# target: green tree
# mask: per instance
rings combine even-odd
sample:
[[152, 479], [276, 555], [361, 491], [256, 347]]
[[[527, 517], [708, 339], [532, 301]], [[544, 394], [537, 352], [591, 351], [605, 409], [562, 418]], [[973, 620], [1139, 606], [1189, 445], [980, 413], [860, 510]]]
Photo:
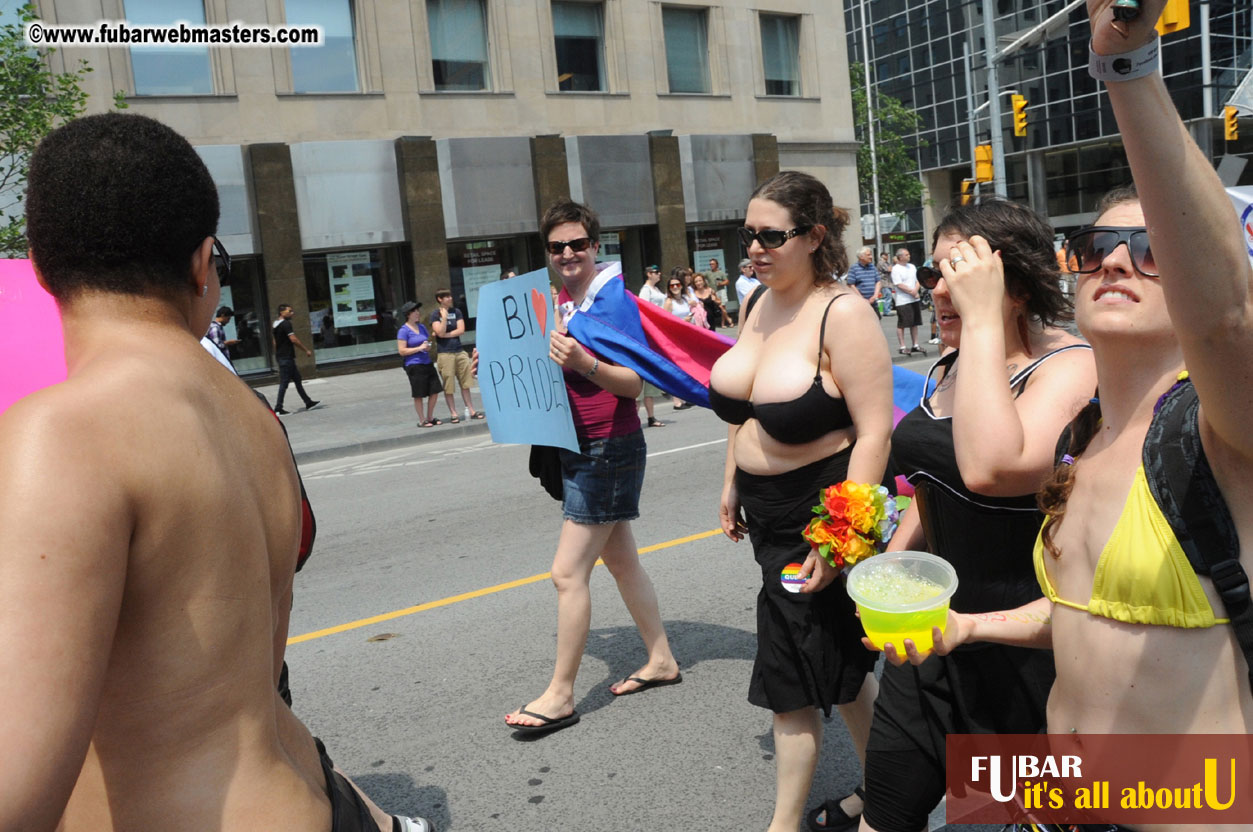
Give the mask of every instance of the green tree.
[[[921, 120], [917, 113], [906, 107], [896, 98], [880, 93], [875, 96], [875, 145], [877, 160], [880, 210], [886, 213], [900, 213], [920, 205], [923, 188], [917, 173], [918, 164], [905, 140], [906, 136], [916, 135]], [[873, 201], [871, 150], [866, 134], [867, 108], [864, 64], [850, 63], [850, 79], [855, 125], [861, 143], [857, 157], [859, 187], [863, 204]], [[928, 142], [918, 137], [916, 147], [926, 147]]]
[[57, 126], [81, 114], [86, 108], [87, 94], [80, 87], [85, 76], [91, 70], [86, 61], [80, 61], [75, 69], [61, 73], [51, 72], [44, 56], [24, 42], [24, 25], [35, 18], [34, 6], [28, 4], [18, 8], [15, 19], [5, 20], [0, 11], [0, 256], [24, 257], [27, 250], [24, 219], [21, 208], [28, 172], [29, 157], [40, 140]]

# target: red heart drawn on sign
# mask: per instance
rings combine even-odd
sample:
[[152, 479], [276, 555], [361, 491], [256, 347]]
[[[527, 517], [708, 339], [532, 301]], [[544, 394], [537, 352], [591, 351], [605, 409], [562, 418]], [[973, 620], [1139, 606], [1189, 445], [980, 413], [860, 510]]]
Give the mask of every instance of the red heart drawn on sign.
[[531, 300], [539, 330], [541, 334], [546, 331], [547, 315], [547, 300], [543, 294], [537, 289], [531, 289]]

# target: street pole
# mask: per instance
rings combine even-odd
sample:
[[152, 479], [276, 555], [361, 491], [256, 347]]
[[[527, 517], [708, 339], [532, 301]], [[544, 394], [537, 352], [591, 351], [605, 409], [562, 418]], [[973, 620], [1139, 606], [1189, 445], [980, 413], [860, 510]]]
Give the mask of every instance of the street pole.
[[963, 60], [966, 88], [966, 98], [968, 117], [968, 129], [971, 159], [971, 180], [977, 182], [977, 168], [975, 156], [975, 149], [977, 145], [976, 130], [976, 118], [974, 108], [973, 77], [972, 71], [969, 38], [963, 45]]
[[867, 139], [869, 144], [872, 172], [873, 221], [875, 240], [875, 255], [877, 256], [882, 245], [882, 237], [880, 225], [880, 211], [877, 169], [877, 153], [875, 139], [873, 102], [871, 96], [870, 75], [872, 68], [869, 58], [868, 36], [869, 30], [867, 12], [867, 0], [861, 0], [862, 34], [862, 47], [867, 116]]
[[994, 193], [1001, 198], [1007, 197], [1001, 109], [999, 98], [999, 82], [997, 46], [994, 17], [996, 8], [993, 0], [983, 0], [983, 15], [986, 59], [987, 63], [987, 86], [994, 174], [993, 185]]

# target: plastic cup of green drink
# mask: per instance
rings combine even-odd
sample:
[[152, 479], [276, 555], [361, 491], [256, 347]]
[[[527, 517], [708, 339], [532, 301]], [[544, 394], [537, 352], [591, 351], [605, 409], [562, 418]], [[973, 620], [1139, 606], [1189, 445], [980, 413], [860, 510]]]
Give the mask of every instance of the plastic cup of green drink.
[[958, 585], [956, 572], [948, 562], [934, 555], [922, 552], [901, 551], [872, 556], [856, 564], [849, 573], [846, 586], [849, 595], [858, 607], [861, 623], [869, 640], [880, 649], [890, 641], [902, 657], [905, 653], [904, 639], [912, 640], [919, 654], [933, 650], [933, 626], [945, 630], [950, 599]]

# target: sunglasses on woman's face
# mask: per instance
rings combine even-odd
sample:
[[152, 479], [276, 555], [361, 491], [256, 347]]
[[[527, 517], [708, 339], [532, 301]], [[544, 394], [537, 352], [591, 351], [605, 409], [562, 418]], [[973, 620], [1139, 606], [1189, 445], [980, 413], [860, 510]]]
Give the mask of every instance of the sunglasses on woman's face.
[[565, 249], [569, 247], [573, 253], [579, 253], [585, 251], [592, 245], [593, 241], [590, 237], [582, 237], [567, 241], [550, 241], [546, 243], [547, 251], [554, 256], [559, 256], [563, 254]]
[[1093, 226], [1073, 233], [1068, 237], [1066, 246], [1067, 266], [1071, 272], [1083, 274], [1094, 273], [1100, 269], [1104, 260], [1114, 252], [1119, 245], [1126, 244], [1133, 266], [1137, 272], [1146, 277], [1160, 277], [1150, 247], [1149, 238], [1145, 227], [1117, 227]]
[[813, 226], [799, 226], [787, 231], [771, 229], [765, 229], [757, 232], [745, 227], [741, 227], [736, 230], [742, 244], [747, 250], [755, 239], [764, 249], [777, 249], [786, 243], [789, 239], [809, 232]]

